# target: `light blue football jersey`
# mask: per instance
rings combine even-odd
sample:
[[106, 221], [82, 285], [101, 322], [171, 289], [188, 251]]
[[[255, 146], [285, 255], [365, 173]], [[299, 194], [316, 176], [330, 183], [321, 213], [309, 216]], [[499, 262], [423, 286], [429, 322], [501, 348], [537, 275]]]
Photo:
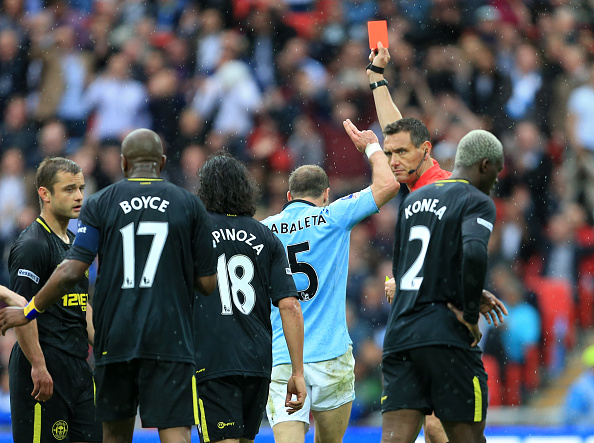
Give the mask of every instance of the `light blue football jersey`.
[[[346, 292], [351, 229], [362, 220], [372, 214], [379, 212], [370, 188], [342, 198], [325, 207], [318, 207], [304, 200], [294, 200], [286, 204], [281, 213], [267, 218], [262, 222], [276, 234], [284, 245], [299, 295], [304, 321], [304, 363], [309, 363], [329, 360], [344, 354], [351, 342], [346, 323]], [[273, 365], [290, 363], [290, 357], [283, 331], [279, 309], [273, 306], [271, 314], [273, 333]]]

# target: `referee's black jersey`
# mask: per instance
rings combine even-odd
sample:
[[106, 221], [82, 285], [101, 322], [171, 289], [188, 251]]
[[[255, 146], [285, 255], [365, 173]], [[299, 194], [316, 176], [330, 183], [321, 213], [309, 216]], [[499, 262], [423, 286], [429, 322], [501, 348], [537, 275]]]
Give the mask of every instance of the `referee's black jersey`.
[[195, 338], [197, 379], [202, 380], [229, 375], [244, 375], [270, 378], [272, 366], [272, 352], [271, 301], [276, 307], [281, 299], [288, 297], [297, 297], [296, 288], [282, 243], [267, 227], [250, 217], [210, 213], [213, 223], [212, 237], [216, 244], [218, 285], [214, 293], [207, 297], [199, 294], [195, 306]]
[[[44, 285], [54, 271], [64, 259], [74, 239], [74, 233], [67, 231], [70, 242], [66, 243], [52, 231], [42, 218], [38, 217], [35, 221], [22, 232], [11, 248], [9, 257], [10, 289], [30, 300]], [[61, 300], [51, 305], [44, 314], [37, 317], [37, 323], [39, 334], [39, 341], [42, 346], [51, 346], [73, 356], [85, 359], [88, 355], [88, 345], [86, 315], [88, 296], [88, 273], [83, 277], [68, 294], [64, 294]]]
[[469, 344], [474, 340], [467, 328], [459, 322], [447, 306], [448, 301], [462, 311], [464, 302], [462, 276], [462, 243], [471, 240], [479, 240], [486, 248], [495, 220], [496, 210], [492, 199], [464, 180], [451, 179], [429, 184], [409, 194], [401, 204], [396, 229], [393, 265], [393, 273], [396, 283], [396, 293], [390, 313], [384, 341], [384, 354], [428, 345], [451, 345], [470, 349]]
[[90, 263], [98, 253], [98, 272], [93, 305], [93, 317], [95, 329], [94, 353], [98, 365], [141, 358], [194, 363], [192, 321], [195, 277], [216, 274], [216, 263], [211, 232], [211, 222], [200, 198], [162, 179], [133, 178], [120, 181], [87, 198], [81, 210], [76, 240], [67, 258]]

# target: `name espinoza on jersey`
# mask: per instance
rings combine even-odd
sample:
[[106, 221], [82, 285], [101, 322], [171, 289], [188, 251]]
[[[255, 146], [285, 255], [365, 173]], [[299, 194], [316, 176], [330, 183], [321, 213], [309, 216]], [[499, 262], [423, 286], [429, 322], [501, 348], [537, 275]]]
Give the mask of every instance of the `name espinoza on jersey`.
[[255, 235], [249, 233], [242, 229], [238, 230], [234, 228], [221, 228], [212, 232], [212, 235], [216, 244], [220, 243], [222, 241], [235, 241], [244, 242], [255, 250], [258, 256], [265, 246], [261, 243], [254, 243], [256, 242], [260, 242]]

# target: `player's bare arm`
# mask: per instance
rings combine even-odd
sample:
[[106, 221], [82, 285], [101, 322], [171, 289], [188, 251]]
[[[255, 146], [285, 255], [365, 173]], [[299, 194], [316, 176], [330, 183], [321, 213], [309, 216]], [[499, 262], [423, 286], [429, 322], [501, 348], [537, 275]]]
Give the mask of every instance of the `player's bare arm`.
[[24, 308], [18, 307], [8, 307], [0, 310], [0, 329], [3, 336], [8, 329], [24, 325], [32, 321], [26, 316], [25, 311], [41, 313], [68, 292], [84, 274], [90, 265], [78, 260], [67, 259], [63, 261], [59, 267], [55, 270], [48, 281], [32, 300]]
[[[353, 142], [358, 151], [368, 155], [372, 170], [372, 177], [371, 190], [376, 204], [379, 208], [396, 196], [400, 188], [400, 183], [397, 181], [392, 172], [381, 147], [379, 147], [378, 139], [374, 132], [370, 130], [361, 131], [348, 119], [343, 122], [345, 130]], [[372, 145], [377, 145], [374, 150]], [[372, 148], [373, 152], [367, 150]]]
[[217, 285], [217, 274], [212, 274], [214, 275], [198, 277], [195, 280], [194, 285], [195, 289], [204, 295], [208, 296], [212, 294]]
[[50, 399], [53, 394], [53, 380], [47, 368], [44, 355], [40, 345], [37, 324], [35, 320], [31, 322], [15, 329], [15, 334], [19, 344], [24, 354], [31, 365], [31, 377], [33, 384], [33, 389], [30, 395], [38, 401], [44, 402]]
[[[401, 119], [402, 115], [398, 108], [393, 101], [391, 95], [387, 86], [383, 86], [374, 88], [373, 93], [376, 110], [379, 122], [382, 129], [388, 124]], [[373, 51], [369, 54], [369, 59], [372, 65], [382, 69], [386, 67], [390, 57], [388, 49], [383, 46], [381, 42], [378, 42], [378, 50], [377, 54]], [[370, 84], [383, 80], [385, 74], [376, 72], [370, 69], [366, 69]]]
[[27, 302], [27, 299], [4, 286], [0, 285], [0, 300], [9, 306], [13, 306], [22, 307], [26, 306]]
[[94, 340], [95, 330], [93, 322], [92, 308], [90, 304], [87, 303], [86, 309], [86, 313], [87, 331], [88, 343], [92, 346], [94, 346]]
[[[288, 413], [292, 414], [302, 408], [307, 395], [306, 390], [306, 386], [303, 374], [303, 343], [304, 339], [303, 324], [303, 318], [300, 304], [296, 297], [288, 297], [279, 301], [278, 306], [283, 326], [283, 330], [291, 359], [292, 373], [287, 385], [287, 394], [285, 404]], [[292, 399], [293, 395], [297, 396], [295, 400]]]

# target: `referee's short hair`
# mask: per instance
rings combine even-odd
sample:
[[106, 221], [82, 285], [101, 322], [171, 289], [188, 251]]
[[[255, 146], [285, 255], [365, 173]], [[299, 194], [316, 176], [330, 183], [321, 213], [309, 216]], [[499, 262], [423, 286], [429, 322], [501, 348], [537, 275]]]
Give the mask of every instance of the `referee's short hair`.
[[459, 142], [455, 158], [455, 167], [469, 167], [474, 165], [486, 158], [492, 163], [503, 162], [503, 148], [501, 142], [492, 133], [480, 129], [473, 130], [466, 134]]
[[316, 198], [320, 197], [325, 190], [329, 187], [329, 179], [325, 171], [320, 167], [316, 165], [305, 165], [298, 168], [291, 173], [289, 177], [289, 190], [293, 198], [300, 198], [307, 197]]

